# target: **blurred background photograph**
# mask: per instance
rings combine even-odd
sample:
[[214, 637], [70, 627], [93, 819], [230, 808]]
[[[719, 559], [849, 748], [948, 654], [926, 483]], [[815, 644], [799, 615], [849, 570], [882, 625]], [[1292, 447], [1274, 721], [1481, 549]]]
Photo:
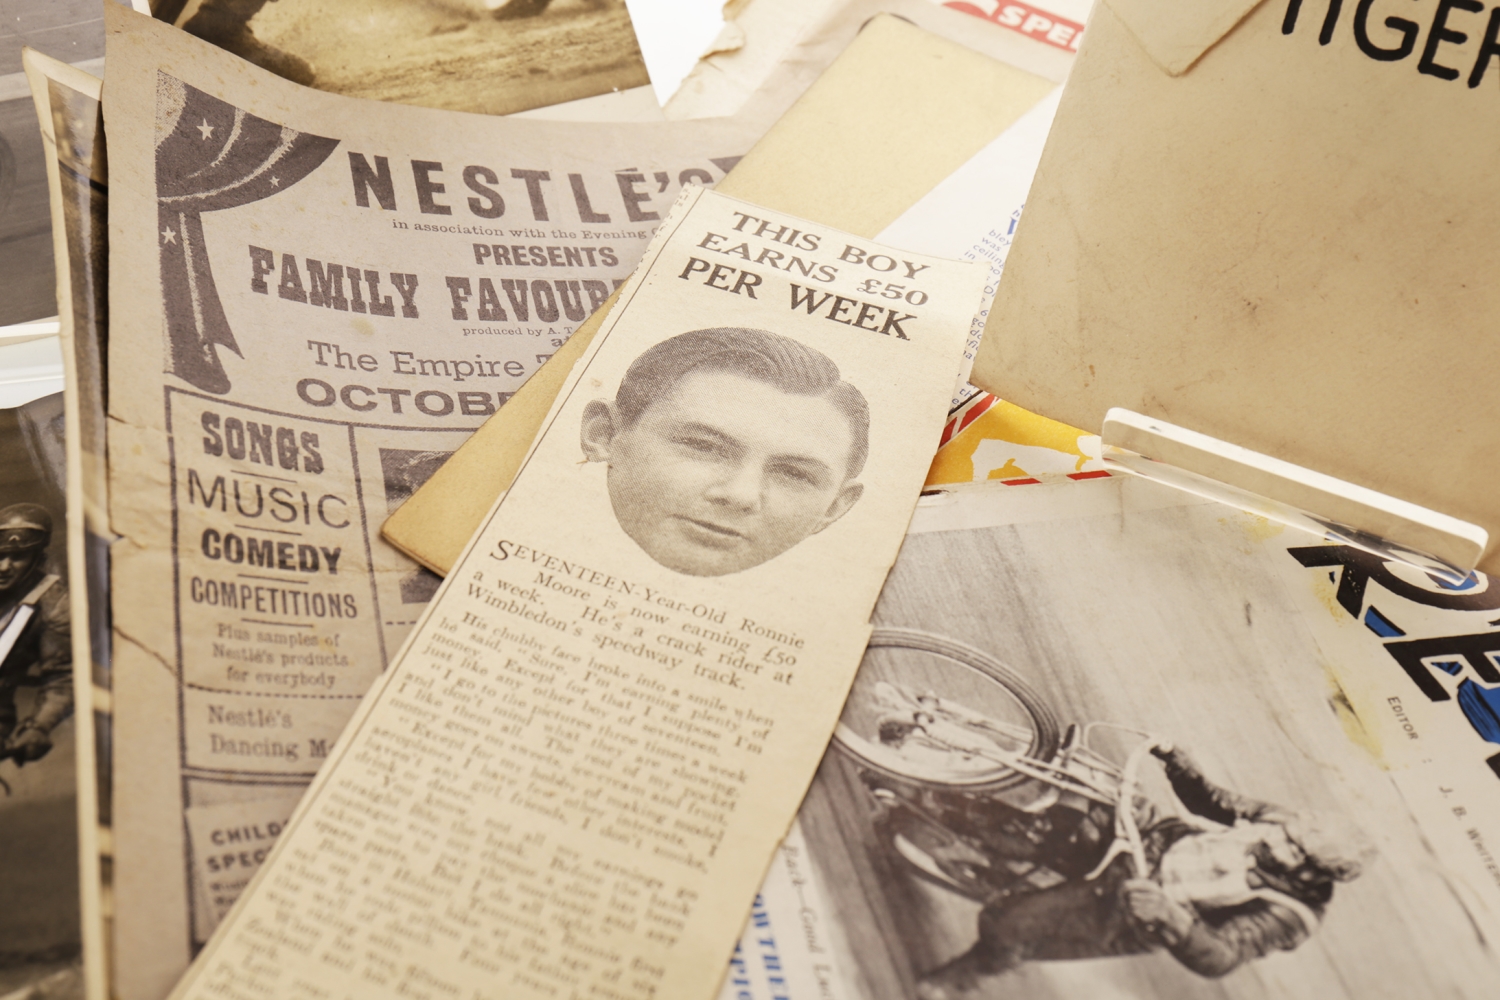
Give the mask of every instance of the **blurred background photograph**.
[[648, 85], [649, 78], [624, 0], [161, 0], [153, 5], [154, 15], [293, 82], [348, 96], [489, 114], [506, 114]]
[[[28, 1000], [57, 1000], [82, 996], [81, 943], [71, 641], [63, 495], [63, 396], [55, 392], [14, 408], [0, 408], [0, 901], [0, 998], [24, 997]], [[12, 385], [0, 388], [0, 404], [17, 391]]]

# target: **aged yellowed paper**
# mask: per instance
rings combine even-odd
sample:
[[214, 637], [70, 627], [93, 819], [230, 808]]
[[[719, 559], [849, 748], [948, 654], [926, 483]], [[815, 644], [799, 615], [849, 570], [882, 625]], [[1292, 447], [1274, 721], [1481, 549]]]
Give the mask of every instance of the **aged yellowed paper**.
[[406, 996], [413, 988], [454, 996], [710, 997], [721, 980], [755, 892], [820, 758], [868, 638], [868, 618], [914, 506], [987, 271], [977, 265], [912, 255], [712, 192], [686, 191], [562, 392], [526, 462], [387, 673], [378, 680], [254, 880], [174, 997]]
[[[703, 56], [662, 108], [668, 119], [706, 118], [735, 113], [753, 99], [768, 93], [798, 97], [857, 39], [872, 20], [887, 14], [933, 35], [1060, 84], [1073, 60], [1071, 53], [986, 20], [925, 0], [757, 0], [742, 7], [725, 26], [719, 45]], [[947, 94], [951, 103], [963, 105], [979, 95], [957, 87]]]
[[101, 1000], [108, 996], [109, 877], [108, 872], [110, 805], [109, 764], [110, 665], [107, 604], [109, 531], [108, 527], [103, 356], [106, 317], [105, 224], [107, 187], [100, 101], [101, 82], [97, 77], [28, 48], [23, 51], [23, 62], [32, 91], [46, 153], [61, 342], [65, 357], [66, 504], [68, 593], [71, 616], [79, 846], [78, 863], [85, 996]]
[[[890, 17], [876, 17], [719, 187], [724, 192], [872, 238], [1031, 109], [1053, 88], [1049, 81]], [[435, 572], [446, 573], [499, 493], [508, 485], [562, 382], [602, 320], [598, 314], [580, 326], [578, 335], [521, 387], [502, 411], [482, 426], [382, 527], [383, 536], [392, 544]], [[859, 136], [877, 134], [901, 155], [871, 157]]]
[[125, 538], [113, 548], [116, 731], [117, 989], [124, 1000], [161, 997], [210, 935], [241, 866], [232, 849], [254, 849], [285, 804], [310, 779], [373, 678], [383, 670], [438, 584], [435, 577], [379, 539], [378, 524], [628, 276], [681, 188], [719, 181], [765, 128], [759, 120], [604, 125], [513, 120], [356, 100], [297, 87], [170, 27], [112, 6], [104, 112], [112, 146], [110, 406], [111, 526]]

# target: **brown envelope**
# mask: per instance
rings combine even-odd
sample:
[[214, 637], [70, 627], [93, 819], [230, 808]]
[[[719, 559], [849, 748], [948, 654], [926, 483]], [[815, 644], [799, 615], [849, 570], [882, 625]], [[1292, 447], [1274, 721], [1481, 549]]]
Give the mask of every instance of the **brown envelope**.
[[1079, 427], [1098, 430], [1110, 406], [1130, 408], [1487, 527], [1492, 539], [1479, 568], [1500, 572], [1500, 400], [1485, 383], [1500, 375], [1499, 197], [1494, 180], [1500, 137], [1500, 10], [1476, 0], [1193, 0], [1100, 0], [1061, 103], [973, 372], [973, 381], [1012, 402]]
[[[722, 192], [867, 237], [876, 234], [1045, 96], [1055, 84], [884, 15], [870, 22], [848, 49], [717, 187]], [[614, 298], [580, 326], [564, 346], [381, 527], [385, 540], [432, 570], [445, 574], [500, 493], [509, 485], [566, 376], [602, 322]]]

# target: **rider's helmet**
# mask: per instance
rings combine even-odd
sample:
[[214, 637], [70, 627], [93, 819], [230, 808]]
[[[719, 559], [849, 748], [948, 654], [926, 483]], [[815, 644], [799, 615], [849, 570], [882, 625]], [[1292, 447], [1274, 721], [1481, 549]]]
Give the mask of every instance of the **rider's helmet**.
[[1298, 811], [1281, 822], [1288, 836], [1300, 848], [1313, 872], [1335, 881], [1347, 882], [1357, 878], [1374, 860], [1379, 852], [1363, 829], [1341, 814], [1317, 811]]
[[45, 507], [32, 503], [17, 503], [0, 509], [0, 553], [20, 554], [46, 548], [50, 541], [53, 525], [52, 517]]

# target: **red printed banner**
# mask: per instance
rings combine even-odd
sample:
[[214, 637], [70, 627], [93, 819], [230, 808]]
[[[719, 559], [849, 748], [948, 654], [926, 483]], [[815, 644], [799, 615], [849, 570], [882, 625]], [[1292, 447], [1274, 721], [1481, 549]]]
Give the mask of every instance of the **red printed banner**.
[[942, 4], [947, 7], [982, 18], [1067, 51], [1076, 51], [1084, 29], [1084, 25], [1030, 4], [1000, 0], [953, 0]]

